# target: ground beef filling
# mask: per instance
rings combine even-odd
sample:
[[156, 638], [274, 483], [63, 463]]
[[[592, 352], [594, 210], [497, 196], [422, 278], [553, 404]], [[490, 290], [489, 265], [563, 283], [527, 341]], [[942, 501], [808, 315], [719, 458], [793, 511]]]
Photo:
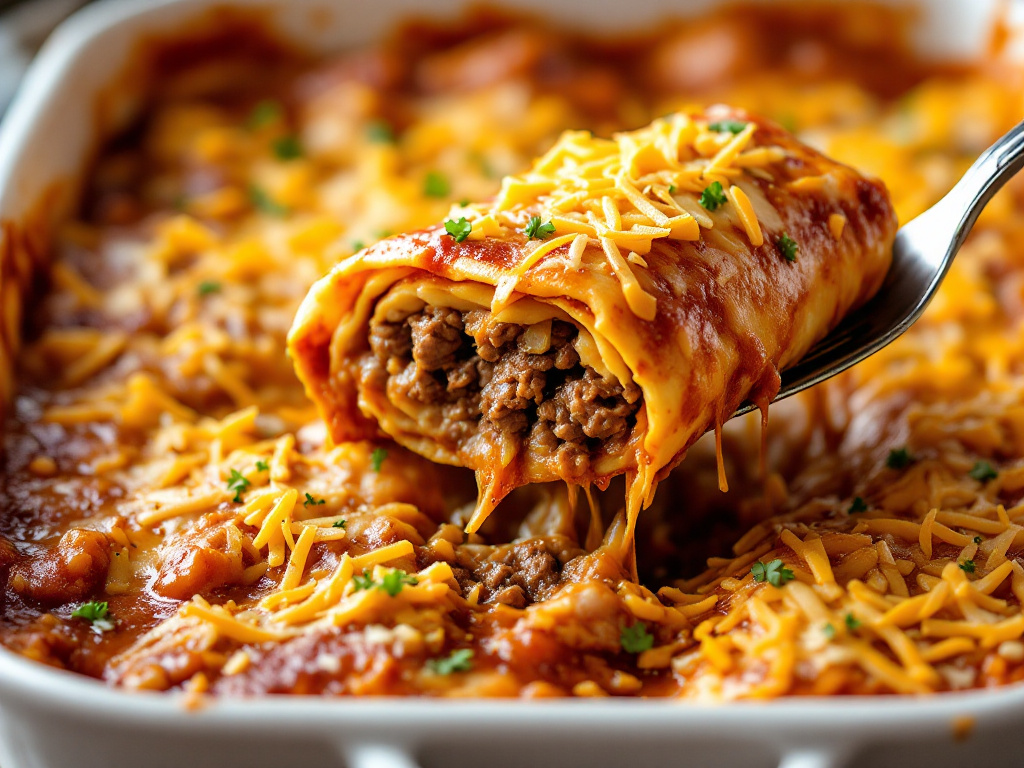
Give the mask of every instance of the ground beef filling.
[[640, 389], [634, 386], [625, 388], [582, 364], [573, 344], [578, 332], [574, 324], [556, 320], [551, 323], [550, 342], [538, 344], [538, 335], [517, 324], [488, 323], [489, 314], [482, 310], [463, 312], [449, 308], [429, 306], [402, 321], [373, 323], [370, 330], [370, 351], [363, 371], [378, 385], [384, 386], [391, 400], [401, 396], [432, 407], [434, 433], [456, 445], [481, 429], [513, 434], [529, 441], [531, 449], [556, 453], [564, 474], [572, 475], [584, 472], [596, 451], [613, 453], [620, 449], [630, 434], [640, 402]]

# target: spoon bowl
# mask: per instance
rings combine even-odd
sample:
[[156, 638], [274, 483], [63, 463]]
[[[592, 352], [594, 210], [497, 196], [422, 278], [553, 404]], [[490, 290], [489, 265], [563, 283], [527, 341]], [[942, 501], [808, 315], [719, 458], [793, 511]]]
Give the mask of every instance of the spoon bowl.
[[[894, 241], [892, 265], [881, 287], [874, 297], [846, 318], [795, 365], [781, 373], [782, 385], [775, 400], [786, 398], [838, 374], [885, 347], [909, 329], [921, 315], [937, 291], [953, 260], [987, 202], [1024, 164], [1024, 122], [1021, 122], [983, 152], [953, 188], [933, 206], [900, 228]], [[733, 415], [737, 416], [756, 409], [754, 404], [746, 401]]]

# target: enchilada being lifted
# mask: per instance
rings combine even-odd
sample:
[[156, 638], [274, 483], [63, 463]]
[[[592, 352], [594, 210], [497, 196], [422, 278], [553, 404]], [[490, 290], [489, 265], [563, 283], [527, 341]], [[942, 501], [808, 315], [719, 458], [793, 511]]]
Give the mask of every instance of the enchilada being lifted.
[[507, 177], [493, 202], [455, 206], [444, 225], [388, 238], [344, 260], [312, 288], [297, 315], [288, 341], [297, 371], [337, 441], [384, 434], [433, 460], [476, 470], [481, 495], [467, 530], [474, 531], [509, 490], [528, 483], [555, 480], [604, 487], [614, 475], [627, 474], [629, 522], [651, 499], [656, 485], [703, 432], [718, 427], [747, 399], [765, 409], [779, 388], [779, 374], [878, 289], [888, 268], [897, 221], [883, 185], [815, 152], [772, 123], [723, 107], [663, 117], [646, 128], [605, 139], [569, 131], [523, 175]]

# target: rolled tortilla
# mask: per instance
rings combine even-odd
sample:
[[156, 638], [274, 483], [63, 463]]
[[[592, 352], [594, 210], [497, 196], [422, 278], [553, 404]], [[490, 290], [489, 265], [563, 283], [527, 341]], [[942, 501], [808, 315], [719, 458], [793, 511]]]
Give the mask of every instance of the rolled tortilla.
[[583, 132], [567, 132], [527, 173], [506, 179], [493, 202], [455, 207], [444, 225], [388, 238], [342, 261], [312, 288], [297, 314], [288, 342], [297, 372], [337, 441], [385, 435], [431, 460], [475, 469], [481, 491], [467, 530], [474, 531], [510, 489], [529, 483], [562, 479], [571, 484], [604, 486], [613, 476], [627, 472], [629, 520], [650, 501], [656, 485], [703, 432], [720, 425], [747, 399], [766, 407], [779, 389], [779, 371], [794, 363], [843, 318], [877, 291], [889, 266], [897, 221], [883, 185], [815, 152], [772, 123], [722, 106], [660, 119], [640, 130], [601, 140]]

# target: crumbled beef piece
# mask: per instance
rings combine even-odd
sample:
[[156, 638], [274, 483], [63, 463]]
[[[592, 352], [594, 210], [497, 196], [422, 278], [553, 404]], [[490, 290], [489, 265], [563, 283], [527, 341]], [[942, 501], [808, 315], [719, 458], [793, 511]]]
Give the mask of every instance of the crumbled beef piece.
[[[544, 392], [547, 379], [545, 372], [553, 368], [553, 361], [550, 355], [532, 355], [516, 350], [504, 355], [494, 367], [493, 378], [489, 384], [483, 391], [481, 405], [484, 415], [493, 422], [499, 423], [515, 411], [522, 411], [532, 404], [540, 404], [544, 398]], [[521, 428], [525, 428], [525, 422]]]
[[409, 320], [411, 331], [413, 359], [418, 367], [430, 371], [446, 370], [454, 364], [456, 352], [464, 345], [462, 314], [452, 309], [429, 306]]
[[627, 419], [636, 410], [633, 406], [637, 397], [633, 397], [633, 403], [627, 402], [622, 386], [598, 376], [592, 369], [587, 367], [582, 378], [567, 381], [560, 392], [563, 402], [567, 403], [571, 418], [582, 426], [583, 431], [588, 437], [602, 440], [620, 436], [628, 427]]
[[[475, 568], [473, 574], [484, 586], [484, 600], [489, 601], [503, 602], [522, 608], [526, 603], [545, 599], [559, 584], [559, 563], [541, 541], [526, 541], [502, 547]], [[515, 605], [520, 600], [509, 587], [517, 587], [524, 596], [524, 605]]]
[[479, 388], [485, 386], [490, 382], [493, 375], [493, 365], [481, 359], [477, 354], [470, 358], [454, 365], [447, 373], [447, 392], [454, 392], [461, 389]]
[[[371, 326], [370, 340], [370, 346], [376, 358], [381, 361], [388, 372], [394, 374], [399, 372], [404, 366], [404, 361], [409, 355], [412, 349], [412, 339], [410, 327], [406, 322], [400, 323], [376, 323]], [[392, 371], [392, 360], [396, 368]]]

